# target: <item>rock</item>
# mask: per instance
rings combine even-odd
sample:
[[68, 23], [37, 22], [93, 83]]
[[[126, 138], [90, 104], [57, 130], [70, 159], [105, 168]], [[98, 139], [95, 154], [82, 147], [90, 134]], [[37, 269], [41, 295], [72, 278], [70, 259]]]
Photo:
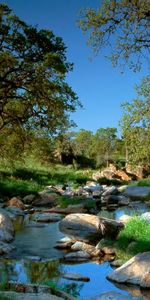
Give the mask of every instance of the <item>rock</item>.
[[37, 222], [48, 223], [53, 222], [57, 222], [61, 220], [61, 218], [60, 214], [52, 213], [36, 213], [34, 214], [33, 215], [33, 220]]
[[47, 206], [52, 207], [56, 205], [57, 205], [57, 201], [59, 197], [60, 196], [56, 193], [50, 193], [43, 191], [45, 192], [42, 192], [38, 193], [38, 195], [35, 199], [33, 203], [35, 207], [36, 206], [40, 207], [44, 206], [42, 207]]
[[15, 206], [10, 206], [6, 208], [6, 210], [9, 216], [13, 221], [15, 219], [19, 216], [24, 216], [25, 214], [23, 210], [22, 209]]
[[85, 261], [90, 259], [91, 258], [90, 254], [84, 251], [76, 251], [78, 252], [73, 252], [65, 255], [64, 258], [65, 260], [69, 261], [73, 261], [77, 262], [78, 261]]
[[102, 194], [102, 197], [105, 197], [109, 195], [117, 195], [119, 193], [117, 188], [114, 186], [110, 187], [107, 187]]
[[101, 178], [114, 179], [114, 178], [125, 181], [130, 181], [131, 179], [131, 178], [125, 171], [121, 170], [117, 170], [116, 166], [115, 166], [111, 164], [110, 165], [110, 166], [106, 168], [102, 171], [101, 172], [99, 171], [93, 174], [92, 177], [95, 180], [97, 180]]
[[[44, 293], [40, 294], [42, 293], [36, 294], [38, 293], [19, 293], [11, 291], [6, 291], [8, 292], [4, 291], [6, 292], [2, 291], [4, 292], [0, 292], [0, 297], [5, 297], [4, 298], [5, 299], [12, 300], [12, 299], [19, 300], [63, 300], [64, 298], [53, 295], [48, 294]], [[4, 299], [2, 298], [0, 298], [2, 299]]]
[[84, 206], [86, 205], [84, 204], [80, 203], [82, 204], [72, 205], [67, 205], [69, 206], [65, 208], [55, 207], [52, 208], [48, 211], [62, 214], [66, 214], [79, 213], [77, 212], [82, 213], [86, 213], [87, 211], [87, 210]]
[[4, 242], [8, 242], [12, 240], [13, 240], [14, 236], [14, 229], [13, 224], [10, 218], [7, 213], [4, 209], [0, 209], [0, 241]]
[[36, 197], [36, 195], [34, 194], [30, 194], [26, 196], [23, 198], [23, 203], [28, 204], [32, 204], [32, 203]]
[[90, 300], [143, 300], [141, 299], [145, 300], [141, 297], [140, 298], [138, 297], [133, 297], [130, 295], [123, 295], [115, 291], [110, 291], [112, 292], [107, 292], [100, 295], [101, 296], [96, 296], [89, 299]]
[[117, 196], [118, 200], [118, 205], [121, 206], [128, 206], [130, 202], [130, 199], [127, 197], [123, 195], [119, 195]]
[[122, 170], [116, 170], [115, 175], [117, 177], [124, 181], [131, 181], [132, 178], [124, 171]]
[[126, 215], [123, 215], [118, 219], [121, 223], [122, 221], [124, 225], [125, 224], [130, 221], [133, 217], [125, 214]]
[[90, 281], [90, 278], [77, 273], [64, 273], [66, 274], [62, 274], [62, 277], [66, 279], [77, 281], [81, 281], [86, 282]]
[[100, 249], [96, 249], [95, 246], [93, 246], [89, 244], [87, 244], [83, 242], [76, 241], [71, 247], [71, 250], [76, 251], [85, 251], [90, 254], [91, 258], [92, 257], [102, 256], [102, 253]]
[[124, 262], [120, 259], [118, 259], [113, 261], [109, 264], [113, 267], [121, 267], [119, 266], [123, 265]]
[[150, 252], [143, 252], [145, 253], [140, 253], [135, 256], [128, 261], [120, 267], [118, 268], [109, 275], [106, 277], [111, 280], [120, 283], [129, 283], [139, 285], [141, 286], [141, 283], [143, 286], [143, 279], [146, 274], [150, 272]]
[[140, 217], [140, 219], [147, 221], [149, 224], [150, 222], [150, 212], [147, 212], [143, 213]]
[[150, 288], [150, 272], [149, 272], [145, 274], [142, 279], [140, 283], [140, 286], [143, 288]]
[[149, 195], [150, 191], [150, 187], [148, 186], [129, 186], [125, 189], [124, 194], [125, 195], [132, 199], [133, 200], [140, 200], [144, 199]]
[[92, 194], [93, 198], [97, 199], [98, 197], [99, 199], [102, 194], [103, 190], [99, 190], [101, 189], [97, 190], [96, 190], [92, 192]]
[[57, 242], [57, 246], [56, 244], [55, 248], [60, 249], [67, 249], [71, 247], [74, 243], [74, 240], [73, 240], [68, 237], [65, 237], [63, 238]]
[[109, 246], [105, 246], [107, 247], [104, 247], [100, 250], [103, 252], [105, 253], [103, 254], [110, 255], [115, 255], [115, 251], [116, 252], [114, 248]]
[[25, 208], [24, 204], [19, 198], [15, 197], [11, 198], [7, 203], [8, 206], [13, 206], [14, 208], [14, 206], [20, 209], [24, 210]]
[[98, 216], [86, 214], [82, 214], [78, 213], [80, 214], [71, 214], [67, 216], [62, 220], [60, 221], [59, 225], [60, 231], [61, 231], [70, 237], [77, 240], [82, 241], [89, 243], [94, 243], [98, 242], [102, 237], [112, 236], [110, 237], [115, 238], [121, 229], [124, 227], [122, 223], [117, 221], [104, 218], [101, 218]]
[[10, 252], [15, 249], [15, 247], [9, 244], [5, 243], [1, 241], [0, 242], [0, 255], [6, 254]]

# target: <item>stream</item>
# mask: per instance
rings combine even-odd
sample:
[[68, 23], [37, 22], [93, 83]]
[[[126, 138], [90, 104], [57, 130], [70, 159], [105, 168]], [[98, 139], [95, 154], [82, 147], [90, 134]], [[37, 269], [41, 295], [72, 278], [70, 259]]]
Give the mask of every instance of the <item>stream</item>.
[[[58, 250], [55, 248], [57, 241], [61, 239], [64, 235], [59, 230], [58, 223], [42, 224], [38, 224], [30, 223], [29, 220], [23, 221], [23, 219], [19, 217], [16, 227], [16, 236], [13, 244], [16, 248], [14, 251], [10, 252], [8, 256], [0, 260], [0, 281], [3, 277], [9, 280], [21, 283], [32, 283], [53, 284], [57, 283], [62, 289], [65, 285], [65, 290], [70, 292], [78, 298], [76, 299], [84, 300], [94, 296], [98, 296], [104, 292], [113, 291], [117, 291], [123, 294], [127, 295], [131, 293], [135, 295], [141, 295], [138, 287], [130, 287], [119, 285], [115, 285], [105, 278], [113, 270], [108, 261], [92, 261], [84, 263], [79, 263], [75, 264], [65, 263], [61, 260], [65, 254], [65, 250]], [[134, 203], [127, 207], [121, 207], [114, 211], [110, 211], [104, 210], [100, 211], [99, 215], [104, 217], [116, 219], [125, 214], [133, 215], [147, 211], [149, 211], [145, 203]], [[90, 278], [90, 282], [82, 282], [74, 281], [62, 278], [61, 274], [66, 272], [79, 273]]]

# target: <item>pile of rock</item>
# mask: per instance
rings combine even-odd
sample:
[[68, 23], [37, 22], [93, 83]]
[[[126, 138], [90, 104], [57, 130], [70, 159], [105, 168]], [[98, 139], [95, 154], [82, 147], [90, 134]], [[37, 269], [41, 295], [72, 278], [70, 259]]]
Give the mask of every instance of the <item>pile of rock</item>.
[[[108, 254], [107, 248], [106, 252], [102, 249], [96, 246], [100, 239], [104, 237], [110, 237], [114, 239], [116, 238], [120, 230], [124, 227], [123, 223], [117, 221], [99, 217], [94, 215], [84, 214], [70, 214], [63, 219], [59, 224], [60, 231], [61, 231], [67, 235], [67, 237], [58, 242], [57, 248], [62, 249], [70, 249], [70, 253], [65, 255], [65, 260], [77, 261], [81, 261], [88, 260], [94, 257], [101, 257], [105, 255], [103, 254]], [[114, 250], [108, 253], [114, 256]]]
[[110, 179], [118, 179], [124, 181], [130, 181], [132, 180], [132, 176], [130, 176], [123, 170], [119, 170], [112, 164], [110, 164], [109, 167], [106, 168], [102, 171], [95, 172], [92, 177], [95, 180], [97, 180], [101, 178], [105, 178], [103, 177]]

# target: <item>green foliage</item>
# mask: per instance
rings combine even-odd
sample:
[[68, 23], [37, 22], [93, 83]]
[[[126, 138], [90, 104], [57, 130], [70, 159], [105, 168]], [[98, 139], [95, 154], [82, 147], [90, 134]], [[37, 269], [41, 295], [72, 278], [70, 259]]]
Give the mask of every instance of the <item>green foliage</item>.
[[137, 254], [138, 253], [142, 252], [149, 251], [150, 247], [150, 224], [146, 221], [142, 220], [138, 217], [134, 217], [131, 221], [127, 222], [127, 223], [125, 227], [120, 233], [114, 245], [117, 250], [117, 256], [120, 258], [124, 258], [125, 260]]
[[1, 29], [0, 44], [0, 97], [1, 101], [0, 114], [0, 129], [8, 127], [14, 130], [24, 130], [31, 128], [41, 127], [52, 134], [63, 129], [65, 126], [69, 126], [68, 112], [74, 112], [79, 103], [76, 95], [65, 81], [66, 74], [72, 70], [72, 64], [68, 63], [66, 57], [66, 47], [60, 37], [56, 37], [53, 32], [45, 29], [40, 29], [28, 25], [13, 13], [6, 4], [0, 4], [0, 25]]
[[65, 208], [69, 206], [70, 205], [77, 205], [83, 202], [83, 198], [79, 197], [74, 198], [76, 197], [71, 198], [69, 197], [61, 196], [59, 199], [58, 203], [61, 208]]
[[137, 99], [135, 99], [131, 102], [126, 102], [123, 106], [124, 110], [123, 115], [121, 122], [123, 137], [125, 142], [126, 150], [126, 161], [130, 164], [134, 166], [140, 166], [148, 170], [150, 166], [150, 149], [149, 145], [150, 137], [150, 96], [149, 98], [150, 92], [150, 76], [146, 76], [142, 81], [139, 87], [136, 87], [137, 95]]
[[150, 27], [149, 20], [149, 14], [150, 0], [137, 1], [123, 0], [116, 1], [116, 0], [105, 0], [101, 2], [100, 7], [96, 8], [85, 8], [81, 13], [81, 18], [79, 22], [79, 25], [84, 32], [89, 32], [90, 36], [88, 41], [93, 47], [94, 52], [97, 53], [105, 47], [110, 53], [110, 58], [112, 63], [115, 67], [119, 63], [122, 67], [129, 63], [129, 67], [136, 71], [140, 69], [142, 62], [142, 60], [149, 57], [149, 49], [150, 45], [149, 32]]
[[111, 186], [109, 185], [118, 185], [127, 184], [129, 183], [125, 181], [121, 181], [116, 179], [109, 179], [105, 177], [102, 177], [97, 180], [97, 181], [99, 184]]
[[65, 184], [69, 183], [78, 185], [80, 183], [84, 183], [88, 180], [90, 180], [90, 177], [85, 176], [82, 171], [77, 171], [77, 172], [73, 169], [68, 168], [64, 166], [57, 165], [47, 166], [44, 167], [37, 164], [31, 163], [28, 165], [21, 166], [21, 162], [17, 162], [19, 163], [12, 167], [0, 166], [0, 197], [7, 197], [7, 198], [15, 196], [24, 196], [31, 193], [35, 193], [35, 194], [49, 185]]
[[150, 179], [142, 179], [144, 180], [140, 180], [137, 182], [137, 186], [150, 186]]

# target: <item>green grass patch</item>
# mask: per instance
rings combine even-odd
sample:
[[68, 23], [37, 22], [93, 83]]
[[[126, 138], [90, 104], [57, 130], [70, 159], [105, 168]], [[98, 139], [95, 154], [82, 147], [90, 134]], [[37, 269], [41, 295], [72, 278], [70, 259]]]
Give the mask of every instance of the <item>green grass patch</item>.
[[83, 203], [83, 198], [77, 197], [78, 198], [73, 197], [73, 198], [62, 196], [61, 195], [58, 201], [58, 205], [62, 208], [65, 208], [69, 206], [70, 205], [77, 205]]
[[127, 185], [130, 184], [126, 181], [122, 181], [118, 179], [113, 178], [115, 179], [109, 179], [105, 177], [101, 177], [103, 178], [99, 178], [97, 181], [99, 184], [111, 186], [112, 185], [116, 186], [121, 185]]
[[125, 261], [135, 255], [141, 252], [145, 252], [150, 250], [150, 225], [147, 221], [143, 220], [142, 220], [138, 217], [134, 217], [132, 220], [127, 223], [124, 229], [120, 232], [117, 240], [114, 244], [115, 247], [117, 251], [117, 256], [119, 259], [123, 259]]
[[1, 198], [5, 197], [9, 198], [15, 196], [20, 196], [22, 197], [28, 194], [32, 193], [36, 193], [39, 191], [43, 190], [46, 186], [50, 185], [65, 184], [71, 184], [77, 187], [77, 186], [85, 184], [90, 178], [82, 171], [75, 171], [74, 169], [59, 165], [55, 165], [46, 167], [36, 166], [22, 166], [18, 164], [14, 168], [0, 166], [0, 196]]
[[137, 186], [150, 186], [150, 179], [145, 179], [141, 180], [137, 182]]

